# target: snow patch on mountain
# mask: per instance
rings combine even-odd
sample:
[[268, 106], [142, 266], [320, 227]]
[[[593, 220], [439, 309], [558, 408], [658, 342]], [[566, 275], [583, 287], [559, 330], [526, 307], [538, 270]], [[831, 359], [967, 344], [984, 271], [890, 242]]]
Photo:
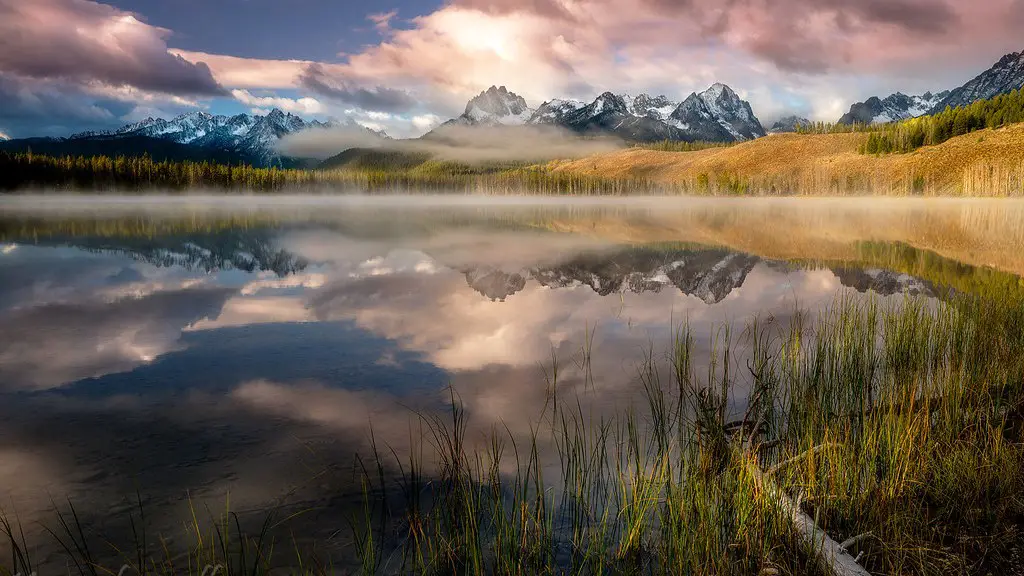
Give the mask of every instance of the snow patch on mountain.
[[935, 93], [927, 92], [922, 95], [908, 95], [898, 92], [883, 99], [872, 97], [864, 101], [853, 104], [848, 112], [839, 120], [839, 124], [853, 124], [857, 123], [872, 124], [893, 122], [916, 117], [926, 114], [941, 101], [949, 95], [949, 91]]

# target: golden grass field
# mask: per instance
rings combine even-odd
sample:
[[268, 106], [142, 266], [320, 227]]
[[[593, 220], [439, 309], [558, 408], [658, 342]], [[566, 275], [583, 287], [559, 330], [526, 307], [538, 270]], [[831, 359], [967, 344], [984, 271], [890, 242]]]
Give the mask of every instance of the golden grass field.
[[783, 195], [787, 194], [830, 195], [880, 194], [889, 195], [926, 195], [1011, 196], [1024, 195], [1024, 123], [978, 131], [906, 154], [870, 155], [858, 153], [868, 136], [864, 133], [823, 134], [777, 134], [733, 146], [688, 152], [665, 152], [641, 149], [620, 150], [573, 160], [554, 161], [547, 165], [549, 171], [610, 178], [647, 178], [684, 191], [694, 193]]

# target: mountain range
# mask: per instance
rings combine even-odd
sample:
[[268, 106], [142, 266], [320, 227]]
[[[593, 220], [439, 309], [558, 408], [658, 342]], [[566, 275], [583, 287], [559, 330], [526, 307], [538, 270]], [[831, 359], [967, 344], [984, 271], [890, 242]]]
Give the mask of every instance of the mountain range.
[[747, 102], [743, 100], [728, 86], [717, 82], [702, 93], [692, 93], [681, 102], [676, 102], [663, 95], [621, 95], [605, 92], [591, 102], [557, 99], [546, 101], [535, 109], [530, 108], [522, 97], [502, 87], [492, 86], [468, 102], [463, 114], [443, 124], [439, 129], [449, 126], [485, 126], [556, 125], [582, 135], [613, 135], [630, 142], [649, 142], [667, 140], [692, 142], [697, 141], [727, 142], [748, 140], [766, 135], [764, 129]]
[[[672, 286], [684, 294], [694, 296], [709, 304], [721, 302], [734, 290], [742, 286], [751, 270], [759, 263], [778, 269], [789, 270], [791, 266], [784, 262], [764, 260], [756, 256], [717, 248], [666, 250], [646, 248], [631, 248], [608, 254], [584, 254], [557, 266], [525, 269], [511, 272], [490, 266], [479, 266], [463, 269], [467, 284], [480, 294], [494, 301], [502, 301], [524, 289], [529, 279], [549, 288], [565, 288], [585, 286], [602, 296], [626, 292], [636, 293], [659, 292]], [[900, 294], [935, 296], [936, 290], [929, 282], [898, 272], [874, 268], [859, 268], [850, 267], [832, 269], [842, 285], [864, 292], [870, 290], [883, 295]]]
[[990, 68], [961, 86], [953, 89], [935, 93], [928, 92], [919, 96], [911, 96], [898, 92], [884, 98], [872, 97], [864, 101], [853, 104], [848, 112], [840, 118], [839, 123], [843, 124], [864, 123], [883, 123], [941, 112], [948, 107], [955, 107], [968, 105], [976, 101], [988, 99], [1001, 94], [1024, 88], [1024, 51], [1005, 55]]
[[295, 115], [274, 109], [265, 115], [238, 114], [233, 116], [215, 115], [200, 111], [183, 114], [170, 120], [150, 117], [140, 122], [129, 124], [112, 131], [77, 133], [65, 138], [34, 138], [0, 141], [0, 149], [15, 150], [29, 148], [36, 152], [60, 155], [69, 154], [98, 155], [139, 155], [146, 153], [157, 160], [210, 160], [232, 163], [244, 162], [259, 166], [289, 164], [288, 159], [281, 159], [276, 150], [277, 143], [284, 136], [305, 130], [330, 128], [343, 125], [360, 129], [374, 135], [387, 138], [386, 134], [363, 127], [350, 120], [345, 125], [335, 121], [322, 122], [315, 120], [307, 121]]

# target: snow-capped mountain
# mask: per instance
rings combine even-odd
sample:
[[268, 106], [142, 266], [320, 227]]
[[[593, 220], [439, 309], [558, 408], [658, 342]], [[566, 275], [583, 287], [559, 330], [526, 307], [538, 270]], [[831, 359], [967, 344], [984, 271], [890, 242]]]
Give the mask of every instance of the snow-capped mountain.
[[843, 124], [860, 123], [881, 123], [901, 120], [928, 114], [935, 114], [941, 112], [947, 107], [965, 106], [977, 101], [988, 99], [1001, 94], [1024, 88], [1024, 52], [1006, 54], [990, 68], [958, 88], [937, 93], [926, 93], [920, 96], [909, 96], [898, 92], [883, 99], [873, 97], [861, 102], [855, 103], [838, 122]]
[[535, 111], [527, 106], [525, 99], [507, 90], [505, 86], [498, 87], [492, 86], [469, 101], [462, 115], [445, 123], [445, 125], [487, 126], [502, 125], [520, 125], [525, 124]]
[[489, 299], [502, 301], [525, 288], [528, 279], [550, 288], [566, 288], [586, 286], [602, 296], [622, 292], [658, 292], [672, 285], [685, 294], [696, 296], [708, 304], [718, 303], [742, 283], [758, 261], [757, 257], [719, 249], [668, 251], [639, 248], [611, 254], [582, 255], [557, 267], [524, 269], [516, 272], [506, 272], [490, 266], [479, 266], [464, 271], [467, 283], [474, 289]]
[[963, 85], [951, 91], [931, 108], [930, 113], [942, 112], [947, 106], [954, 107], [967, 105], [976, 101], [991, 98], [997, 95], [1024, 88], [1024, 51], [1005, 55], [989, 69]]
[[805, 118], [793, 115], [789, 115], [779, 119], [767, 130], [769, 134], [779, 133], [796, 132], [800, 127], [811, 126], [811, 121]]
[[937, 93], [926, 92], [922, 95], [911, 96], [898, 92], [883, 99], [872, 97], [864, 101], [853, 104], [848, 112], [840, 118], [839, 123], [844, 124], [864, 123], [868, 124], [894, 122], [927, 114], [937, 105], [950, 94], [949, 90]]
[[530, 108], [524, 99], [503, 87], [492, 87], [470, 100], [461, 116], [449, 121], [444, 125], [557, 125], [578, 133], [601, 133], [614, 135], [629, 141], [679, 140], [738, 141], [764, 136], [765, 132], [749, 106], [731, 89], [723, 84], [715, 84], [704, 92], [691, 94], [683, 103], [674, 102], [664, 95], [621, 95], [605, 92], [589, 103], [576, 100], [555, 99], [545, 102], [535, 110]]
[[[136, 137], [148, 137], [211, 150], [233, 152], [255, 164], [262, 165], [273, 164], [277, 158], [276, 145], [282, 137], [299, 131], [342, 125], [334, 121], [322, 122], [315, 120], [307, 121], [293, 114], [274, 109], [265, 116], [242, 114], [232, 116], [214, 115], [200, 111], [186, 113], [170, 120], [151, 117], [139, 122], [126, 125], [114, 131], [102, 132], [87, 132], [75, 134], [66, 139], [70, 141], [88, 139], [114, 139]], [[350, 119], [347, 124], [384, 137], [388, 135], [360, 126]]]

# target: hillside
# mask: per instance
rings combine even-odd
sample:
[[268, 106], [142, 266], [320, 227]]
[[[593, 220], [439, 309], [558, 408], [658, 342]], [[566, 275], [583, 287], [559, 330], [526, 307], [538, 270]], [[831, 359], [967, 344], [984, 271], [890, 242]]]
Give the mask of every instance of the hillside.
[[924, 147], [907, 154], [868, 155], [858, 152], [869, 136], [864, 133], [819, 134], [775, 134], [733, 146], [688, 152], [664, 152], [641, 149], [632, 149], [597, 155], [570, 161], [554, 161], [544, 167], [551, 172], [608, 178], [645, 178], [664, 184], [670, 189], [689, 193], [808, 194], [978, 195], [1019, 195], [1024, 193], [1024, 124], [1014, 124], [1002, 128], [981, 130], [953, 138], [939, 145]]

